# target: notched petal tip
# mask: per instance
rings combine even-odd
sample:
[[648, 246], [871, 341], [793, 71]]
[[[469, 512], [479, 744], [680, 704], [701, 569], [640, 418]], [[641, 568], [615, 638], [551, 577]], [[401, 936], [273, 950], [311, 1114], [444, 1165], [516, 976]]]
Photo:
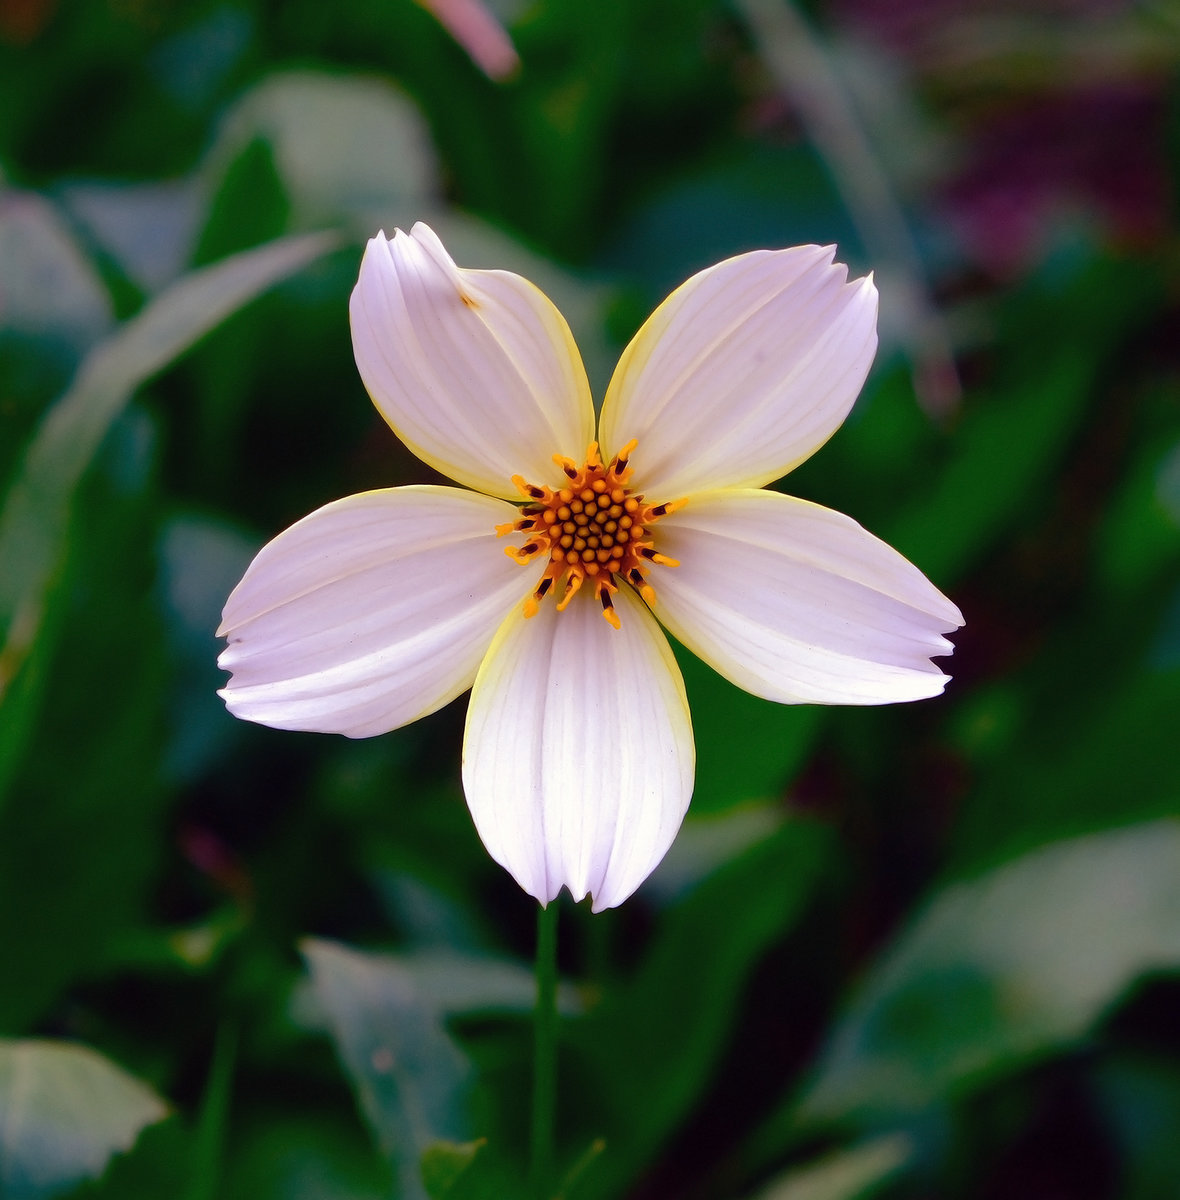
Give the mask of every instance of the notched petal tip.
[[454, 489], [421, 486], [365, 493], [326, 505], [281, 534], [261, 550], [226, 603], [220, 631], [230, 639], [217, 661], [232, 677], [220, 693], [234, 716], [272, 727], [367, 737], [404, 725], [445, 704], [469, 686], [497, 626], [522, 592], [518, 568], [502, 556], [490, 530], [497, 519], [514, 511], [500, 501]]
[[433, 228], [423, 221], [415, 221], [408, 236], [426, 251], [437, 264], [459, 270], [457, 266]]
[[720, 488], [762, 486], [782, 476], [817, 450], [841, 424], [860, 391], [876, 350], [876, 290], [870, 279], [848, 280], [847, 265], [835, 261], [836, 247], [811, 245], [739, 255], [695, 275], [673, 293], [647, 321], [622, 355], [602, 409], [601, 435], [606, 445], [618, 445], [635, 436], [643, 450], [643, 462], [636, 461], [636, 485], [646, 492], [673, 494]]
[[430, 227], [418, 222], [408, 234], [398, 229], [391, 241], [375, 238], [368, 243], [350, 303], [354, 355], [367, 392], [395, 433], [421, 459], [458, 482], [489, 494], [514, 499], [511, 475], [521, 472], [535, 479], [552, 470], [549, 459], [555, 449], [578, 453], [593, 434], [593, 408], [583, 366], [566, 325], [554, 306], [532, 284], [512, 273], [460, 269]]
[[878, 704], [925, 699], [941, 693], [949, 678], [933, 660], [953, 653], [954, 646], [944, 635], [962, 625], [962, 614], [912, 563], [847, 517], [779, 492], [733, 490], [694, 497], [686, 511], [669, 519], [663, 542], [685, 565], [661, 583], [659, 616], [673, 635], [735, 684], [754, 694], [783, 703]]

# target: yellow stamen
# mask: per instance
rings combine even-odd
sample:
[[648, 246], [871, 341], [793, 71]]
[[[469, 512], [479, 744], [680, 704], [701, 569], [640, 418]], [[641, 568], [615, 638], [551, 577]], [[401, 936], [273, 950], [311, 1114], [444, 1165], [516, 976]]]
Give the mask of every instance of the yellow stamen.
[[523, 547], [506, 547], [506, 553], [520, 565], [528, 565], [547, 553], [549, 560], [534, 592], [525, 601], [524, 616], [534, 616], [547, 592], [562, 584], [557, 610], [564, 611], [589, 578], [606, 620], [616, 629], [622, 626], [612, 598], [622, 585], [632, 586], [649, 606], [656, 603], [656, 591], [646, 577], [652, 565], [675, 567], [680, 563], [653, 548], [652, 528], [659, 520], [686, 505], [687, 497], [654, 505], [626, 486], [631, 474], [629, 460], [638, 443], [633, 438], [604, 466], [596, 442], [590, 443], [582, 466], [562, 454], [552, 456], [569, 482], [559, 489], [529, 483], [521, 476], [513, 476], [513, 482], [525, 500], [519, 521], [496, 526], [497, 537], [516, 531], [528, 535]]

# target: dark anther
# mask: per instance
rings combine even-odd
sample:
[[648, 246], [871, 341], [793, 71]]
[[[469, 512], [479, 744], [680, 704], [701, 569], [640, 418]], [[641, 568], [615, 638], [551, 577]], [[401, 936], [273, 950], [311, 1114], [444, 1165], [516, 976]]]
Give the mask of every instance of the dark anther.
[[552, 585], [553, 579], [546, 575], [540, 582], [534, 594], [535, 599], [540, 600], [545, 596]]
[[575, 479], [578, 473], [577, 469], [572, 465], [567, 465], [562, 466], [564, 471], [570, 479]]
[[663, 517], [666, 513], [669, 505], [665, 504], [661, 504], [655, 507], [652, 511], [653, 516], [657, 518]]
[[609, 591], [603, 590], [600, 596], [602, 607], [605, 611], [613, 609], [613, 604]]
[[639, 587], [643, 582], [643, 576], [641, 572], [638, 568], [632, 568], [629, 573], [629, 577], [632, 583]]

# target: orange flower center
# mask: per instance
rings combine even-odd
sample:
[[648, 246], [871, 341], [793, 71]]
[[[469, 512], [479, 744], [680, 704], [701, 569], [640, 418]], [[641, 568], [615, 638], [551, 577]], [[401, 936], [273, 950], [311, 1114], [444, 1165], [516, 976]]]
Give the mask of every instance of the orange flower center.
[[650, 531], [658, 520], [686, 503], [685, 499], [653, 505], [625, 485], [632, 474], [627, 462], [637, 443], [633, 439], [604, 467], [596, 441], [590, 444], [582, 467], [560, 454], [553, 457], [570, 481], [558, 490], [528, 483], [519, 475], [512, 478], [525, 499], [519, 520], [496, 527], [499, 536], [520, 532], [528, 535], [523, 547], [508, 546], [505, 553], [524, 566], [548, 556], [548, 562], [533, 594], [525, 601], [525, 617], [534, 616], [542, 599], [560, 582], [564, 588], [556, 608], [562, 612], [589, 578], [607, 619], [616, 629], [621, 626], [611, 598], [623, 581], [635, 588], [649, 605], [656, 603], [655, 591], [646, 578], [653, 563], [673, 567], [679, 563], [655, 551]]

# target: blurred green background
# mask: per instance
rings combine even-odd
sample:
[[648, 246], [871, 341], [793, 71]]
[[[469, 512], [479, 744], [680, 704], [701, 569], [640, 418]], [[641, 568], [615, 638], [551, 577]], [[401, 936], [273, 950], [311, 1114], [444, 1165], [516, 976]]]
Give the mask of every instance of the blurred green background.
[[0, 1198], [295, 1200], [520, 1197], [528, 1132], [534, 905], [481, 850], [458, 785], [463, 702], [411, 728], [366, 742], [249, 728], [223, 711], [213, 632], [227, 592], [260, 544], [315, 506], [360, 489], [429, 479], [368, 403], [351, 359], [346, 303], [367, 235], [427, 219], [462, 265], [512, 268], [543, 286], [570, 319], [600, 397], [620, 348], [657, 301], [696, 268], [752, 247], [835, 241], [855, 272], [877, 270], [883, 347], [860, 402], [839, 435], [781, 486], [850, 514], [916, 562], [965, 612], [944, 698], [887, 709], [784, 708], [751, 699], [683, 656], [699, 747], [698, 790], [669, 859], [623, 909], [598, 916], [563, 903], [559, 1157], [566, 1200], [851, 1200], [854, 1196], [1149, 1200], [1180, 1195], [1180, 306], [1175, 208], [1180, 151], [1180, 8], [1171, 0], [816, 0], [491, 0], [520, 57], [516, 70], [491, 80], [427, 8], [408, 1], [0, 0]]

